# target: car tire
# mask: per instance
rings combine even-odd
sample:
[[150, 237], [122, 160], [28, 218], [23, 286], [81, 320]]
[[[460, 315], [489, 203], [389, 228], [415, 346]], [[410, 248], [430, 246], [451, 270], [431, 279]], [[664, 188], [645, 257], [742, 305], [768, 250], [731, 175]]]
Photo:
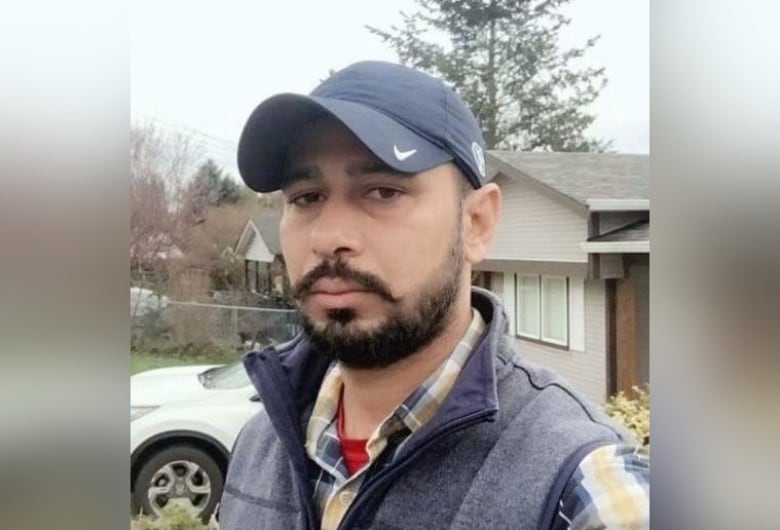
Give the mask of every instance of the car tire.
[[133, 485], [132, 500], [144, 515], [157, 516], [167, 506], [174, 503], [182, 505], [191, 513], [206, 523], [221, 499], [224, 481], [223, 474], [216, 462], [207, 452], [190, 445], [174, 445], [166, 448], [152, 455], [142, 466]]

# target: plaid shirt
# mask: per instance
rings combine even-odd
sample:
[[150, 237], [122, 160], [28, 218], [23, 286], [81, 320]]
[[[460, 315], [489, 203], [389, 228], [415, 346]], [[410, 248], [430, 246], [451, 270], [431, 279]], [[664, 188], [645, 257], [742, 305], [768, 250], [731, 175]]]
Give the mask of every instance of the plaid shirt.
[[[472, 320], [464, 336], [447, 360], [389, 416], [379, 425], [369, 438], [366, 447], [369, 457], [369, 463], [350, 477], [343, 458], [337, 431], [337, 411], [343, 384], [339, 364], [333, 363], [324, 377], [307, 427], [305, 451], [320, 468], [313, 478], [315, 504], [321, 514], [321, 530], [336, 530], [358, 492], [369, 467], [382, 455], [386, 464], [391, 463], [409, 436], [432, 419], [441, 404], [452, 388], [463, 366], [484, 332], [486, 325], [479, 312], [473, 309]], [[649, 528], [648, 487], [646, 477], [640, 473], [647, 462], [633, 451], [620, 446], [608, 446], [597, 449], [585, 458], [569, 482], [561, 499], [561, 508], [553, 525], [554, 529], [634, 528], [639, 529]], [[614, 521], [621, 521], [622, 526], [615, 526]]]
[[390, 452], [384, 456], [389, 464], [408, 437], [432, 419], [444, 399], [448, 395], [473, 348], [478, 342], [486, 326], [479, 312], [472, 308], [472, 320], [464, 336], [448, 358], [398, 408], [379, 425], [369, 438], [366, 447], [370, 461], [360, 470], [350, 477], [343, 459], [337, 431], [337, 413], [340, 393], [343, 384], [339, 364], [333, 363], [324, 378], [307, 429], [306, 450], [310, 458], [319, 465], [320, 471], [314, 479], [314, 498], [321, 515], [321, 530], [335, 530], [338, 526], [358, 491], [368, 468], [386, 449]]
[[650, 528], [649, 517], [649, 456], [643, 449], [630, 447], [625, 445], [609, 445], [598, 448], [585, 457], [569, 481], [559, 502], [559, 510], [553, 524], [553, 530], [566, 530], [571, 529], [586, 530], [607, 528], [612, 529], [641, 530]]

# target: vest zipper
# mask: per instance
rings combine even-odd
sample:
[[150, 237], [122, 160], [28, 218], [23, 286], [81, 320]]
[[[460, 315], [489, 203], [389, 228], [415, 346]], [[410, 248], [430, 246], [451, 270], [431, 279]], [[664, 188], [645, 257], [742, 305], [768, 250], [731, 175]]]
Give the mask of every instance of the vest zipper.
[[445, 437], [485, 420], [494, 414], [495, 410], [482, 410], [460, 418], [442, 426], [431, 434], [427, 439], [412, 451], [407, 454], [400, 460], [387, 468], [381, 470], [367, 481], [358, 493], [338, 527], [338, 530], [347, 530], [354, 522], [362, 501], [369, 498], [382, 485], [410, 465], [418, 455], [435, 442]]

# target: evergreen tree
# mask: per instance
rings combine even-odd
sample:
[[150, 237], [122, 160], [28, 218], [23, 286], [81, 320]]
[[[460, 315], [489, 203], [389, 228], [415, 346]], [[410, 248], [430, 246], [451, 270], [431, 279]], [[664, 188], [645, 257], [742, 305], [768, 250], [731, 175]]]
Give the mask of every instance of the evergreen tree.
[[189, 224], [196, 224], [203, 221], [207, 209], [225, 204], [236, 204], [242, 197], [241, 188], [228, 174], [224, 174], [212, 159], [208, 159], [199, 168], [186, 188], [184, 214], [185, 222]]
[[[570, 0], [416, 0], [422, 11], [411, 15], [401, 13], [404, 25], [384, 30], [370, 26], [366, 28], [393, 47], [404, 64], [427, 71], [448, 81], [473, 110], [482, 126], [488, 148], [565, 151], [602, 151], [608, 149], [611, 142], [585, 137], [585, 131], [596, 118], [586, 110], [607, 82], [604, 68], [575, 68], [574, 62], [598, 41], [599, 36], [588, 39], [582, 47], [561, 51], [558, 45], [559, 31], [571, 21], [558, 11]], [[449, 43], [444, 45], [431, 41], [438, 35], [445, 35]]]
[[235, 203], [240, 199], [241, 195], [240, 189], [237, 183], [228, 175], [223, 173], [222, 169], [218, 167], [212, 159], [208, 159], [199, 168], [193, 179], [193, 184], [198, 190], [200, 194], [206, 197], [209, 205], [216, 206], [227, 203]]

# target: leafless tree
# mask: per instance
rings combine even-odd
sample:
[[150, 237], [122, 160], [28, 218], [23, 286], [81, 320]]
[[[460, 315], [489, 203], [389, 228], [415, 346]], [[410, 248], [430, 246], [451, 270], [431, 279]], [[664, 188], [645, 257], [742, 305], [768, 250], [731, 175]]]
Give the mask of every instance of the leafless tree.
[[177, 252], [176, 245], [184, 184], [202, 154], [202, 147], [189, 135], [166, 131], [150, 122], [141, 124], [135, 124], [131, 127], [130, 144], [131, 177], [130, 190], [131, 202], [130, 233], [130, 255], [131, 267], [135, 277], [146, 278], [150, 272], [164, 273], [165, 263]]

